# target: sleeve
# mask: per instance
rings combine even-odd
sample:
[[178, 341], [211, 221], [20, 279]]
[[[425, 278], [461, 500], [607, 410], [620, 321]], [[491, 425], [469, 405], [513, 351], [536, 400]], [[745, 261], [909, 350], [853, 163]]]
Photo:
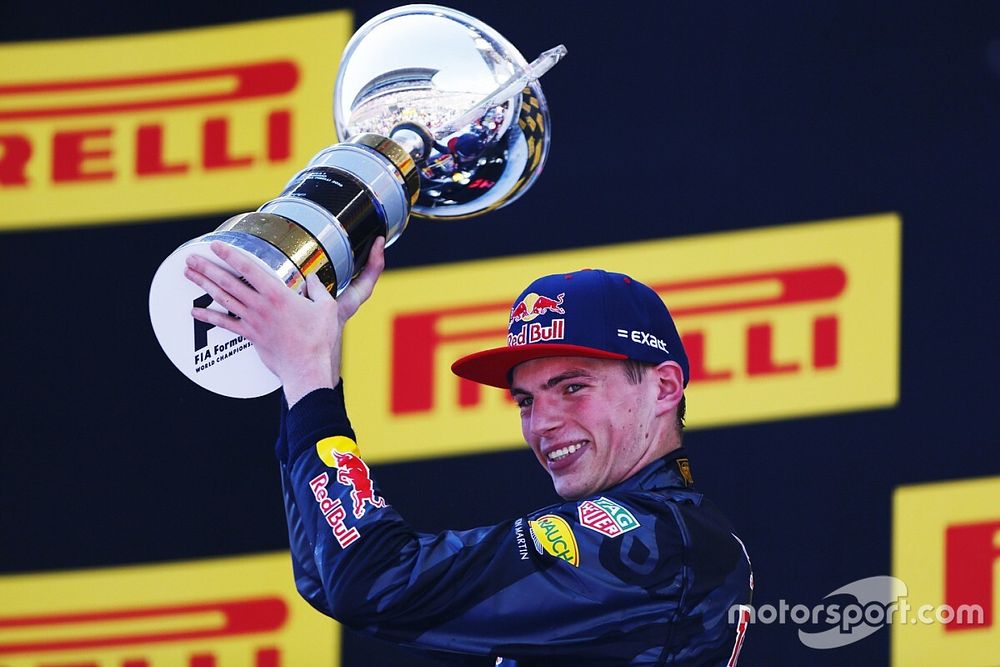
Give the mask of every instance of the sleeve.
[[[662, 650], [665, 624], [670, 621], [663, 600], [679, 596], [680, 550], [651, 537], [653, 545], [632, 549], [620, 560], [621, 543], [607, 545], [605, 536], [579, 527], [576, 504], [557, 506], [535, 519], [522, 518], [483, 528], [428, 534], [415, 532], [382, 497], [358, 451], [346, 413], [342, 386], [315, 391], [300, 400], [287, 415], [277, 449], [283, 481], [297, 587], [310, 604], [352, 628], [400, 644], [439, 651], [524, 658], [586, 652], [597, 658], [606, 643], [617, 651], [633, 642], [634, 656], [653, 645]], [[658, 581], [657, 591], [636, 583], [635, 578]], [[670, 550], [672, 557], [657, 559], [651, 555]]]
[[[316, 564], [312, 556], [313, 544], [309, 538], [309, 533], [303, 522], [303, 518], [295, 503], [288, 467], [282, 463], [280, 467], [281, 485], [288, 532], [294, 580], [298, 591], [307, 602], [323, 614], [332, 615], [331, 611], [325, 601]], [[287, 454], [288, 449], [287, 438], [287, 418], [288, 406], [282, 393], [279, 428], [276, 450], [280, 462]]]

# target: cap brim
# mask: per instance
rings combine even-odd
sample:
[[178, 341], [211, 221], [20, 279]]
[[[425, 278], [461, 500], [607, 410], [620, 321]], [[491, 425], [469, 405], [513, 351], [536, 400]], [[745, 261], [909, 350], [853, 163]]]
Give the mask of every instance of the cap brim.
[[453, 363], [451, 369], [457, 375], [475, 382], [503, 389], [509, 388], [508, 377], [512, 369], [519, 364], [534, 359], [551, 357], [570, 356], [624, 360], [629, 358], [625, 355], [583, 346], [564, 344], [533, 344], [528, 345], [493, 348], [468, 355], [459, 359]]

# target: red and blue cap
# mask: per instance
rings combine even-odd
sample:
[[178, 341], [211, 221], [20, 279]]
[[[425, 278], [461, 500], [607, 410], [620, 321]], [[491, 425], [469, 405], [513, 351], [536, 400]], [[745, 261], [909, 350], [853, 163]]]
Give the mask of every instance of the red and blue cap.
[[651, 364], [674, 361], [682, 368], [685, 387], [689, 378], [689, 363], [675, 325], [665, 304], [652, 289], [624, 274], [595, 269], [588, 269], [571, 273], [544, 276], [531, 283], [515, 300], [510, 313], [506, 346], [473, 353], [454, 362], [452, 369], [456, 375], [479, 383], [508, 389], [510, 373], [518, 364], [537, 358], [571, 356], [624, 360], [628, 359]]

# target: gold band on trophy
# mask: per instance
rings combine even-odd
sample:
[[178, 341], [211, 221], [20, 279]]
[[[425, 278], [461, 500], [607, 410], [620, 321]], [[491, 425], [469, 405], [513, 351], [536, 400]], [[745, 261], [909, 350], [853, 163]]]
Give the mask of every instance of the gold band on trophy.
[[378, 152], [392, 162], [401, 177], [401, 182], [405, 187], [409, 196], [411, 206], [416, 203], [419, 195], [420, 180], [415, 161], [408, 152], [401, 147], [397, 142], [377, 134], [365, 133], [348, 139], [342, 143], [350, 144], [354, 143], [364, 145]]
[[320, 243], [301, 226], [281, 216], [267, 213], [253, 212], [233, 217], [216, 230], [242, 232], [264, 240], [277, 248], [296, 265], [304, 278], [314, 272], [329, 292], [333, 293], [337, 286], [337, 280], [333, 265]]

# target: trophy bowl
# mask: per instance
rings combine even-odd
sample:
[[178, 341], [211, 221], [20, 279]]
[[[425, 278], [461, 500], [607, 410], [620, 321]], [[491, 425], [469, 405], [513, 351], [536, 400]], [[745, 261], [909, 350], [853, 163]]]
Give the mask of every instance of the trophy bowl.
[[306, 276], [314, 272], [330, 292], [338, 295], [364, 267], [375, 238], [385, 235], [387, 247], [399, 239], [412, 215], [436, 220], [462, 219], [480, 215], [514, 201], [534, 183], [543, 167], [549, 148], [549, 112], [537, 79], [567, 52], [561, 45], [546, 52], [530, 63], [495, 30], [462, 12], [434, 5], [409, 5], [384, 12], [364, 24], [349, 41], [342, 58], [334, 91], [334, 119], [339, 142], [320, 150], [278, 195], [254, 211], [233, 216], [213, 231], [183, 244], [163, 262], [152, 279], [149, 301], [150, 317], [157, 340], [174, 365], [191, 380], [214, 393], [237, 398], [259, 397], [277, 389], [281, 382], [262, 363], [249, 340], [191, 318], [194, 305], [226, 311], [182, 275], [187, 258], [197, 254], [222, 265], [208, 247], [216, 241], [232, 246], [266, 268], [290, 288], [302, 293]]
[[334, 93], [334, 114], [337, 136], [342, 141], [359, 134], [370, 133], [394, 138], [408, 148], [419, 142], [420, 185], [420, 195], [411, 210], [416, 217], [435, 219], [461, 219], [483, 214], [514, 201], [532, 185], [542, 170], [550, 144], [548, 108], [536, 76], [524, 76], [533, 70], [520, 52], [495, 30], [467, 14], [434, 5], [410, 5], [385, 12], [365, 23], [346, 46]]

